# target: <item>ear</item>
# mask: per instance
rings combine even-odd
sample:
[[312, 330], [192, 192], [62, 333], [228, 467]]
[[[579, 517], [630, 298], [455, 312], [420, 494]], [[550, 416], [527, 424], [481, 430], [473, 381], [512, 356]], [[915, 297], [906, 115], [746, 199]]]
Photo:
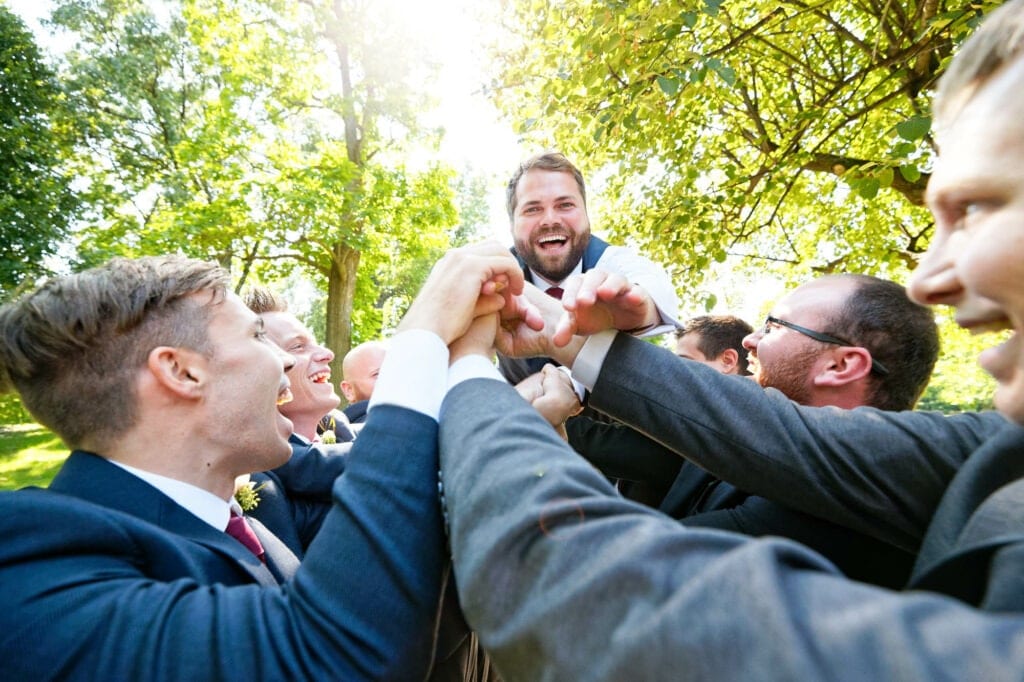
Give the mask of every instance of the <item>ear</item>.
[[339, 386], [344, 396], [349, 403], [354, 402], [354, 391], [352, 385], [348, 382], [343, 380]]
[[721, 373], [726, 374], [738, 374], [738, 366], [739, 354], [735, 349], [727, 348], [716, 358], [715, 362], [719, 364]]
[[871, 356], [869, 351], [861, 347], [836, 347], [829, 355], [826, 363], [814, 378], [814, 384], [820, 386], [843, 386], [865, 378], [871, 373]]
[[156, 382], [161, 386], [172, 393], [186, 399], [193, 399], [199, 397], [208, 380], [207, 359], [195, 351], [182, 348], [161, 346], [150, 351], [147, 360], [147, 368]]

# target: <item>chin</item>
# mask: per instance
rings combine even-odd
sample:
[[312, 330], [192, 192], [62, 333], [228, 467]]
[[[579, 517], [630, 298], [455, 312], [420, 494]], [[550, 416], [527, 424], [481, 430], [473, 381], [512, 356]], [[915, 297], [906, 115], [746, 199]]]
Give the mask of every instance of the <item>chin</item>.
[[994, 399], [994, 405], [997, 410], [1006, 417], [1019, 425], [1024, 425], [1024, 387], [1008, 385], [1001, 385], [997, 387]]

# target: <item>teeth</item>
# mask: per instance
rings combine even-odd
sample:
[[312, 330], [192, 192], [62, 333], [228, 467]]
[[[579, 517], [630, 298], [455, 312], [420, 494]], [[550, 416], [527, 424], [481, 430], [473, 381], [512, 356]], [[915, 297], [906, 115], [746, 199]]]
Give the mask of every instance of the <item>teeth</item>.
[[285, 387], [279, 394], [277, 400], [277, 405], [282, 405], [289, 402], [293, 399], [292, 393], [289, 387]]
[[329, 370], [324, 370], [310, 375], [309, 379], [315, 383], [325, 383], [329, 381], [331, 376]]
[[543, 237], [538, 240], [540, 244], [555, 243], [563, 243], [567, 241], [567, 237], [556, 235], [551, 236]]

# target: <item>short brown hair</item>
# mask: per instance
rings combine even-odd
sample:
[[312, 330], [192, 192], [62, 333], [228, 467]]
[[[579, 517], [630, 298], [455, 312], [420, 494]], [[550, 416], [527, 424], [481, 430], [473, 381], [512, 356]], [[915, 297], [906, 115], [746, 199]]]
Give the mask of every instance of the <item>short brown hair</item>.
[[738, 355], [737, 368], [739, 375], [750, 376], [747, 351], [742, 344], [744, 338], [753, 332], [752, 326], [740, 318], [730, 315], [704, 315], [689, 319], [676, 329], [675, 335], [678, 340], [688, 334], [698, 335], [697, 349], [709, 360], [715, 360], [724, 352], [730, 348], [736, 351]]
[[228, 273], [218, 265], [176, 256], [131, 259], [114, 259], [102, 266], [73, 275], [52, 279], [28, 294], [0, 308], [0, 391], [17, 390], [27, 410], [36, 420], [60, 436], [69, 448], [83, 447], [83, 442], [106, 443], [136, 423], [135, 377], [153, 348], [163, 345], [188, 348], [210, 354], [208, 335], [209, 304], [200, 305], [187, 297], [207, 290], [213, 294], [211, 302], [221, 302], [229, 283]]
[[883, 364], [889, 370], [882, 377], [871, 373], [872, 380], [866, 404], [884, 410], [909, 410], [913, 408], [928, 384], [939, 353], [938, 330], [931, 309], [913, 302], [902, 285], [882, 278], [860, 274], [841, 274], [828, 277], [851, 279], [856, 285], [838, 311], [827, 317], [825, 332], [869, 349], [873, 359]]
[[933, 112], [937, 120], [945, 122], [952, 118], [995, 73], [1024, 54], [1024, 0], [1010, 0], [987, 16], [980, 27], [963, 45], [956, 54], [939, 82], [933, 102]]
[[286, 300], [270, 288], [263, 286], [253, 286], [247, 290], [243, 297], [245, 305], [253, 312], [259, 315], [272, 312], [288, 312], [288, 305]]
[[517, 203], [516, 191], [518, 183], [524, 174], [535, 169], [548, 171], [570, 173], [577, 183], [585, 209], [586, 207], [586, 195], [585, 184], [582, 174], [579, 169], [560, 153], [554, 152], [547, 152], [534, 156], [521, 163], [517, 168], [506, 188], [506, 206], [510, 221], [514, 219], [514, 213]]

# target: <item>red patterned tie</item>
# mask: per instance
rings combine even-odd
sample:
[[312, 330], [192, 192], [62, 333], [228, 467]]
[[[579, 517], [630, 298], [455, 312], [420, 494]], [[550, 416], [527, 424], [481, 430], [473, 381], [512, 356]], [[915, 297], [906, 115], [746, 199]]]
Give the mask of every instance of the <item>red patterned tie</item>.
[[546, 293], [551, 296], [557, 299], [561, 300], [564, 292], [561, 287], [554, 286], [546, 289]]
[[238, 515], [233, 510], [232, 512], [225, 532], [237, 540], [256, 556], [256, 557], [265, 562], [265, 552], [263, 547], [255, 533], [243, 517]]

